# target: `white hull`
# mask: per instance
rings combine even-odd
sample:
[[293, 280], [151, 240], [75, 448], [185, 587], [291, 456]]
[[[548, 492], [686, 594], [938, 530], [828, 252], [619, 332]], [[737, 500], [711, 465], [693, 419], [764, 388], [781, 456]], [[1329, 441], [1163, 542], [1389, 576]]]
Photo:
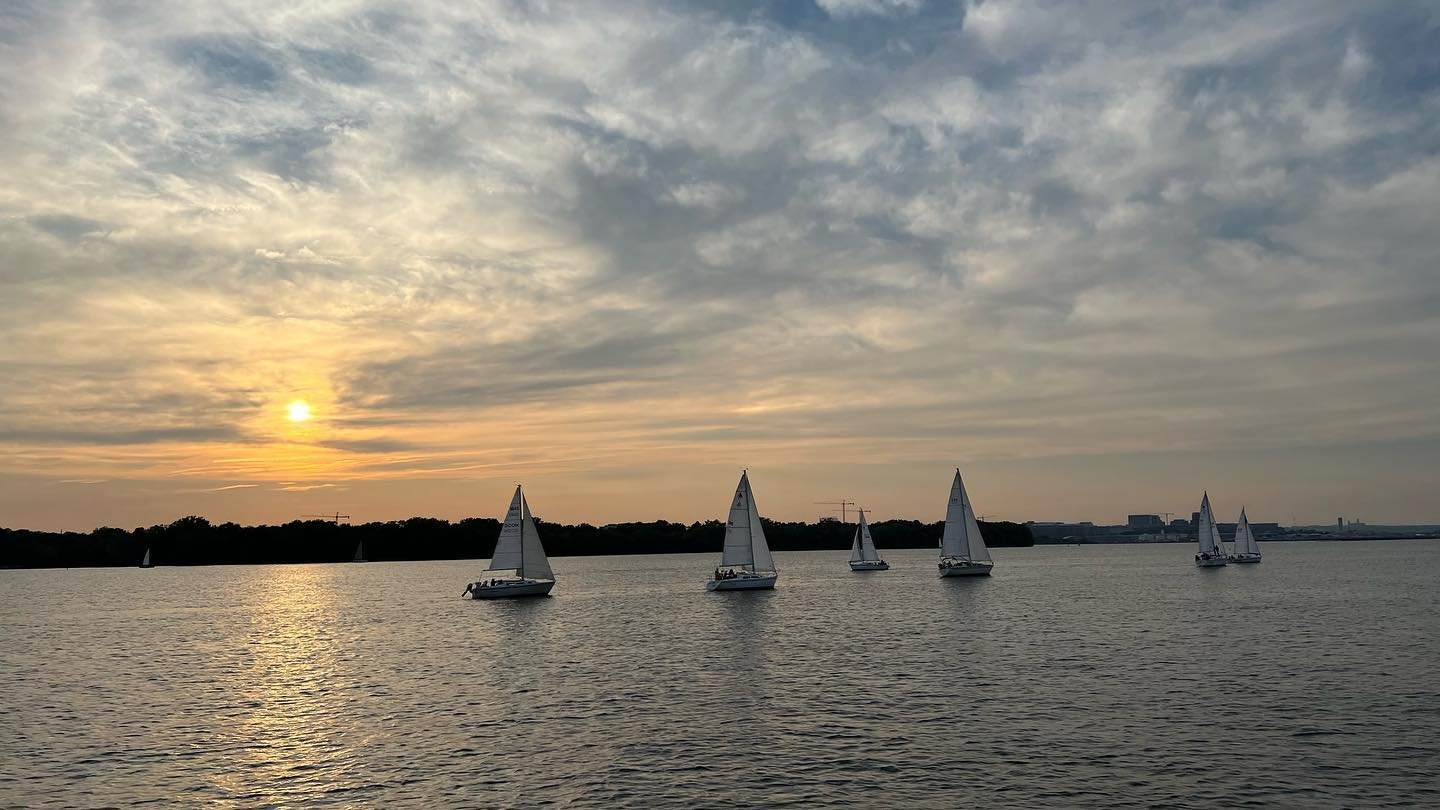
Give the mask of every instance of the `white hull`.
[[977, 563], [962, 564], [940, 565], [939, 570], [941, 577], [955, 577], [986, 576], [990, 575], [993, 568], [993, 563]]
[[473, 583], [467, 587], [467, 591], [472, 599], [490, 599], [520, 597], [541, 596], [548, 595], [556, 583], [552, 580], [510, 580], [496, 582], [492, 584], [484, 585]]
[[1197, 556], [1195, 560], [1196, 567], [1221, 567], [1227, 565], [1227, 561], [1224, 557], [1218, 556], [1206, 559], [1202, 559]]
[[873, 571], [881, 571], [890, 569], [888, 563], [881, 561], [852, 561], [849, 564], [851, 570], [856, 572]]
[[1262, 558], [1260, 554], [1257, 553], [1253, 554], [1247, 554], [1231, 555], [1228, 560], [1231, 563], [1241, 564], [1254, 563], [1260, 563]]
[[728, 579], [712, 580], [706, 583], [706, 590], [713, 591], [748, 590], [759, 589], [773, 589], [778, 578], [778, 573], [767, 576], [741, 576]]

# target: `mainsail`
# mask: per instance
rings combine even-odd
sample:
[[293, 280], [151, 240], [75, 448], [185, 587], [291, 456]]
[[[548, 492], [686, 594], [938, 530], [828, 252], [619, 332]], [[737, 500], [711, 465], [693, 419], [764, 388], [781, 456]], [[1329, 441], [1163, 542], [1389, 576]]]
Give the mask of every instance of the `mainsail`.
[[151, 567], [151, 548], [147, 546], [142, 560], [140, 564], [141, 567]]
[[957, 467], [953, 481], [941, 545], [941, 557], [955, 557], [977, 561], [991, 561], [991, 556], [981, 534], [974, 511]]
[[776, 570], [764, 535], [763, 528], [748, 480], [748, 473], [743, 473], [733, 499], [727, 524], [721, 563], [722, 567], [736, 567], [759, 571], [772, 572]]
[[517, 486], [494, 550], [489, 571], [516, 571], [521, 577], [533, 579], [553, 579], [553, 575], [520, 486]]
[[1251, 528], [1243, 506], [1242, 511], [1236, 527], [1234, 542], [1234, 551], [1235, 555], [1250, 554], [1260, 554], [1258, 544]]
[[860, 509], [859, 522], [852, 545], [850, 562], [868, 561], [876, 561], [880, 559], [874, 544], [864, 512]]
[[1208, 497], [1207, 491], [1202, 498], [1197, 535], [1200, 553], [1213, 555], [1218, 554], [1224, 555], [1224, 551], [1218, 528], [1215, 522]]

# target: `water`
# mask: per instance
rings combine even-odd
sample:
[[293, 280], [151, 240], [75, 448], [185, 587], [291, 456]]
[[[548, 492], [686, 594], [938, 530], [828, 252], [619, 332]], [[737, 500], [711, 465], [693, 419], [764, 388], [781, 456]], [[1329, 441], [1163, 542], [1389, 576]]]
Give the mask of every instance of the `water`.
[[559, 584], [551, 600], [476, 603], [459, 596], [482, 565], [466, 562], [0, 572], [0, 805], [261, 805], [880, 806], [1106, 807], [1272, 805], [1308, 808], [1440, 804], [1440, 647], [1440, 542], [1268, 543], [1261, 565], [1197, 571], [1188, 546], [1047, 547], [997, 550], [993, 579], [939, 580], [929, 551], [888, 552], [891, 572], [852, 575], [843, 552], [777, 554], [781, 583], [775, 592], [708, 594], [701, 587], [716, 560], [689, 555], [555, 559]]

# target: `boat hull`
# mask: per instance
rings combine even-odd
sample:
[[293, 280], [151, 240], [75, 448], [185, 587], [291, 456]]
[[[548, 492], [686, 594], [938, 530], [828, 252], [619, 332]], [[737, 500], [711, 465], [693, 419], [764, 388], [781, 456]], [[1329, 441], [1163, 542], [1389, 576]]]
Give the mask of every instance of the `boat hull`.
[[888, 563], [881, 561], [855, 561], [849, 563], [850, 569], [855, 572], [882, 571], [890, 569]]
[[488, 585], [481, 585], [477, 583], [472, 583], [467, 590], [471, 598], [477, 600], [547, 596], [555, 585], [555, 581], [535, 580], [505, 581]]
[[993, 563], [967, 563], [963, 564], [941, 565], [939, 571], [941, 577], [964, 577], [989, 576], [993, 568]]
[[711, 591], [723, 591], [769, 589], [773, 589], [778, 578], [778, 573], [767, 576], [739, 577], [729, 579], [713, 580], [706, 583], [706, 590]]
[[1235, 564], [1247, 564], [1260, 563], [1262, 558], [1260, 554], [1242, 554], [1240, 555], [1233, 555], [1229, 557], [1228, 562]]
[[1227, 560], [1223, 557], [1215, 557], [1204, 559], [1197, 557], [1195, 560], [1195, 565], [1202, 568], [1215, 567], [1222, 567], [1227, 565]]

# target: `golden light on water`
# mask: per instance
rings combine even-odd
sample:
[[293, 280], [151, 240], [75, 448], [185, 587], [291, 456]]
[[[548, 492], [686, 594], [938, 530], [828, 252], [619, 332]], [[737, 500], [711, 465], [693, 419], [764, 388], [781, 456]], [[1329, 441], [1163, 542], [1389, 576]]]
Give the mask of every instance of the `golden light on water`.
[[303, 422], [311, 419], [311, 408], [309, 404], [302, 400], [298, 400], [291, 402], [288, 406], [288, 417], [291, 422]]

